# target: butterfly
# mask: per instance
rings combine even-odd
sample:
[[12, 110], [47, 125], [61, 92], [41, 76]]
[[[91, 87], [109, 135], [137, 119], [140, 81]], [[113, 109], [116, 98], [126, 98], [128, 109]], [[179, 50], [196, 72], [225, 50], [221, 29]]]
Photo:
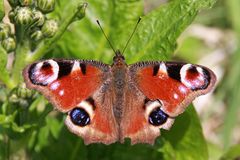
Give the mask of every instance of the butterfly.
[[41, 92], [53, 105], [58, 110], [67, 114], [65, 123], [70, 131], [83, 138], [85, 144], [98, 143], [110, 144], [118, 141], [123, 142], [125, 138], [130, 138], [132, 144], [141, 143], [146, 143], [153, 144], [160, 133], [161, 128], [169, 130], [177, 116], [184, 112], [185, 108], [197, 97], [211, 91], [215, 85], [216, 77], [212, 71], [204, 66], [178, 62], [148, 61], [140, 62], [130, 65], [126, 64], [124, 56], [118, 51], [116, 51], [111, 66], [98, 61], [90, 60], [78, 60], [50, 59], [36, 62], [27, 66], [24, 70], [23, 74], [27, 87]]

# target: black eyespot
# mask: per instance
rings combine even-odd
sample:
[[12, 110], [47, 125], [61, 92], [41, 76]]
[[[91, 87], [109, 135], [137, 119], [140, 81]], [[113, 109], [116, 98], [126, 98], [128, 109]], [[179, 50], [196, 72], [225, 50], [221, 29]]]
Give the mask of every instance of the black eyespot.
[[82, 127], [88, 125], [90, 123], [90, 119], [89, 115], [84, 109], [80, 108], [74, 108], [70, 113], [70, 117], [73, 124], [74, 122], [74, 124]]
[[156, 108], [150, 113], [149, 118], [149, 123], [155, 126], [158, 126], [163, 124], [167, 121], [168, 115], [161, 110], [159, 106], [158, 108]]

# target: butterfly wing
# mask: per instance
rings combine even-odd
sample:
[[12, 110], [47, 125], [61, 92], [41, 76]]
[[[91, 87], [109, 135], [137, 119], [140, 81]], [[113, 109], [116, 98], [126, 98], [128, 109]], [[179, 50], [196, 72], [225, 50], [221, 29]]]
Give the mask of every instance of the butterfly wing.
[[[130, 84], [134, 84], [134, 87], [128, 87], [131, 88], [137, 88], [133, 90], [129, 89], [129, 97], [133, 97], [135, 102], [130, 102], [134, 100], [129, 100], [129, 106], [127, 103], [124, 113], [123, 118], [128, 120], [123, 121], [121, 127], [123, 131], [122, 136], [123, 138], [127, 137], [131, 138], [133, 144], [141, 142], [146, 143], [153, 143], [156, 137], [160, 135], [159, 128], [170, 129], [175, 117], [183, 112], [188, 105], [198, 96], [207, 93], [212, 90], [216, 80], [215, 74], [209, 69], [203, 66], [176, 62], [141, 62], [129, 66]], [[133, 114], [128, 114], [130, 112]]]
[[61, 60], [57, 60], [49, 59], [51, 60], [40, 61], [28, 66], [24, 69], [23, 74], [27, 87], [39, 91], [59, 110], [68, 114], [65, 122], [70, 131], [82, 137], [86, 143], [100, 142], [108, 144], [118, 140], [118, 135], [116, 123], [109, 100], [103, 100], [102, 96], [106, 96], [105, 93], [106, 84], [109, 78], [109, 66], [96, 61]]

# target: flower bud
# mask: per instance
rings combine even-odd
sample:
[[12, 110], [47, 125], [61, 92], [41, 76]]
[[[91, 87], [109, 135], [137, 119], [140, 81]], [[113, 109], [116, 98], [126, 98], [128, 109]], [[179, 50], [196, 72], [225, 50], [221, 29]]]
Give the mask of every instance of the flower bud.
[[42, 26], [44, 24], [45, 18], [44, 14], [40, 11], [35, 9], [32, 11], [33, 15], [33, 26]]
[[35, 41], [39, 41], [39, 40], [43, 39], [43, 35], [42, 31], [38, 30], [37, 30], [33, 32], [30, 36], [31, 39]]
[[33, 4], [33, 0], [19, 0], [20, 4], [23, 6], [28, 6]]
[[33, 16], [32, 11], [30, 8], [26, 7], [18, 7], [20, 8], [16, 8], [15, 13], [16, 14], [15, 17], [15, 22], [20, 25], [27, 25], [31, 24], [33, 20]]
[[0, 40], [2, 40], [6, 38], [10, 35], [11, 31], [11, 29], [9, 25], [4, 23], [0, 23]]
[[3, 47], [8, 53], [14, 51], [16, 47], [16, 43], [14, 38], [10, 37], [7, 38], [2, 41], [2, 45]]
[[88, 4], [86, 3], [84, 3], [78, 6], [78, 12], [77, 16], [78, 20], [82, 19], [85, 15], [85, 11]]
[[19, 6], [19, 1], [17, 0], [8, 0], [9, 4], [13, 7], [17, 6], [18, 4]]
[[48, 13], [54, 10], [55, 4], [55, 0], [37, 0], [37, 7], [44, 13]]
[[36, 94], [37, 93], [33, 90], [27, 89], [27, 88], [23, 86], [20, 86], [16, 88], [15, 87], [13, 93], [19, 98], [28, 99], [33, 98]]
[[54, 36], [58, 29], [58, 25], [56, 21], [54, 20], [46, 20], [41, 30], [44, 36], [49, 38]]
[[13, 23], [14, 23], [15, 19], [15, 14], [14, 10], [11, 10], [8, 15], [9, 17], [10, 22]]

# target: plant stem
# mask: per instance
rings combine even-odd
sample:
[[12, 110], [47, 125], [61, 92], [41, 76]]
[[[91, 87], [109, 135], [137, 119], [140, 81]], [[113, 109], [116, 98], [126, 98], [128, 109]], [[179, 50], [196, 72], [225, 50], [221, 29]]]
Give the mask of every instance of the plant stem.
[[[39, 47], [38, 47], [34, 53], [35, 54], [28, 55], [27, 59], [27, 63], [30, 63], [39, 59], [44, 56], [47, 52], [48, 51], [52, 48], [61, 37], [66, 30], [69, 25], [73, 22], [79, 13], [80, 12], [85, 11], [87, 5], [88, 4], [84, 3], [79, 6], [78, 4], [77, 8], [74, 11], [69, 14], [67, 14], [63, 19], [62, 17], [63, 21], [61, 23], [57, 32], [53, 37], [41, 43]], [[82, 17], [77, 20], [84, 18]]]
[[8, 160], [10, 159], [10, 140], [7, 134], [4, 134], [4, 143], [6, 144], [5, 151], [5, 159]]
[[25, 33], [26, 28], [25, 26], [21, 26], [17, 25], [15, 26], [16, 36], [17, 46], [15, 51], [15, 55], [13, 67], [12, 74], [12, 80], [15, 87], [19, 84], [20, 81], [22, 76], [21, 77], [22, 69], [25, 67], [26, 63], [26, 57], [30, 49], [28, 48], [30, 48], [29, 44], [29, 40], [27, 38], [26, 31]]
[[21, 43], [18, 44], [16, 49], [15, 56], [14, 64], [12, 74], [12, 79], [14, 83], [15, 86], [17, 86], [20, 81], [21, 77], [21, 75], [22, 71], [26, 64], [26, 57], [29, 51], [29, 41], [27, 39], [23, 39]]

